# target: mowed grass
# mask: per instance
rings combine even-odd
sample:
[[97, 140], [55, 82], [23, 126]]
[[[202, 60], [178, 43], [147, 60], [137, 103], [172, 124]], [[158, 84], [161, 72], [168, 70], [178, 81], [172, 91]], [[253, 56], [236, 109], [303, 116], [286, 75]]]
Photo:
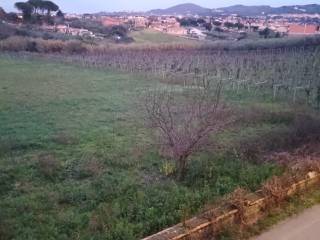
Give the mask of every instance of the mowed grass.
[[254, 190], [267, 178], [280, 172], [278, 168], [271, 164], [255, 164], [240, 160], [235, 155], [203, 154], [192, 158], [188, 175], [184, 182], [178, 182], [162, 173], [164, 159], [159, 156], [156, 148], [151, 145], [150, 131], [144, 127], [143, 114], [139, 108], [139, 101], [144, 89], [154, 84], [143, 78], [132, 75], [94, 69], [85, 68], [42, 60], [26, 60], [0, 55], [0, 239], [24, 239], [102, 239], [123, 240], [138, 239], [176, 223], [200, 210], [207, 204], [240, 186]]
[[149, 29], [145, 30], [137, 31], [131, 33], [130, 36], [135, 40], [135, 44], [190, 44], [194, 45], [200, 43], [196, 40], [192, 40], [172, 35], [153, 30]]

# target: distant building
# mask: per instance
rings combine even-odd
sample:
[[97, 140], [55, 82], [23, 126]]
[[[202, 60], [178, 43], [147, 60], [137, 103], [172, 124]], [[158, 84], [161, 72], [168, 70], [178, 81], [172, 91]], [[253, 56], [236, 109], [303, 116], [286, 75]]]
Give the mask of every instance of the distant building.
[[63, 25], [58, 25], [54, 27], [51, 28], [54, 28], [54, 31], [65, 34], [69, 34], [69, 26]]
[[67, 19], [81, 19], [82, 17], [82, 15], [81, 14], [67, 13], [65, 15], [66, 20]]
[[319, 34], [319, 26], [315, 25], [309, 25], [305, 24], [305, 25], [304, 25], [293, 24], [289, 25], [289, 32], [288, 30], [289, 35], [310, 35]]
[[181, 36], [182, 35], [187, 35], [188, 31], [183, 27], [181, 27], [179, 22], [175, 19], [177, 18], [169, 17], [163, 17], [153, 21], [152, 22], [150, 26], [152, 29], [170, 34], [175, 35]]
[[92, 14], [83, 14], [82, 17], [82, 19], [88, 20], [92, 20], [96, 19], [96, 16]]
[[166, 29], [166, 31], [168, 34], [177, 35], [187, 35], [187, 29], [184, 28], [179, 26], [172, 26], [174, 27], [170, 27]]
[[42, 28], [44, 28], [48, 31], [52, 31], [61, 33], [74, 36], [91, 37], [95, 37], [94, 33], [86, 29], [72, 28], [66, 25], [58, 25], [54, 26], [46, 26]]
[[288, 27], [284, 26], [278, 26], [275, 30], [275, 31], [283, 34], [287, 34], [288, 32]]
[[203, 33], [200, 29], [194, 28], [190, 28], [188, 33], [192, 38], [196, 38], [200, 40], [204, 40], [205, 39], [207, 35]]
[[136, 28], [145, 28], [147, 27], [149, 22], [148, 19], [142, 16], [131, 16], [127, 19], [132, 22], [133, 26]]

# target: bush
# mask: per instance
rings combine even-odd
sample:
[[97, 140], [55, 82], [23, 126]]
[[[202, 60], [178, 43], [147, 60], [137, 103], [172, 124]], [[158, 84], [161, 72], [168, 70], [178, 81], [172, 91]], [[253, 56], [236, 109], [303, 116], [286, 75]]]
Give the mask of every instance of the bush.
[[69, 54], [81, 54], [86, 52], [87, 50], [86, 46], [79, 41], [75, 40], [70, 41], [66, 42], [63, 50], [65, 50], [63, 51]]
[[12, 51], [16, 52], [21, 51], [25, 51], [28, 49], [29, 45], [29, 41], [27, 38], [15, 36], [12, 36], [0, 42], [0, 50], [5, 51]]
[[0, 23], [0, 40], [5, 39], [11, 36], [15, 33], [15, 29], [7, 24], [1, 23], [1, 20]]
[[41, 29], [37, 28], [34, 26], [26, 25], [24, 25], [16, 29], [15, 35], [33, 38], [37, 38], [47, 40], [70, 40], [75, 38], [76, 37], [72, 36], [60, 33], [52, 32], [48, 32], [44, 31]]
[[65, 46], [65, 44], [63, 41], [55, 40], [38, 40], [37, 43], [37, 48], [39, 52], [46, 53], [61, 53], [63, 50]]
[[33, 40], [29, 41], [27, 43], [26, 51], [31, 52], [36, 52], [38, 51], [37, 46], [37, 42]]
[[66, 41], [66, 42], [59, 40], [45, 40], [37, 38], [30, 38], [18, 36], [12, 36], [0, 42], [0, 51], [10, 51], [15, 52], [26, 51], [30, 52], [53, 53], [61, 53], [63, 52], [69, 54], [80, 54], [84, 53], [88, 51], [86, 45], [81, 42], [76, 40]]
[[241, 139], [237, 148], [238, 152], [243, 159], [256, 161], [261, 158], [265, 154], [272, 151], [284, 151], [293, 149], [309, 142], [315, 141], [319, 141], [320, 135], [320, 122], [318, 119], [305, 114], [292, 115], [284, 113], [283, 114], [279, 114], [273, 115], [267, 120], [273, 123], [282, 123], [287, 125], [287, 127], [282, 129], [274, 129], [262, 135], [259, 135], [255, 137]]

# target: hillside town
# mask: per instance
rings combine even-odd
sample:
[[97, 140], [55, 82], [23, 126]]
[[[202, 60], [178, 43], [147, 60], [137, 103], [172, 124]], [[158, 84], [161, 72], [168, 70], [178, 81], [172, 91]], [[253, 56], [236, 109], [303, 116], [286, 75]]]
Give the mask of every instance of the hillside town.
[[[277, 37], [320, 34], [320, 14], [288, 14], [252, 17], [244, 17], [236, 15], [214, 17], [210, 16], [203, 17], [197, 16], [139, 16], [135, 15], [123, 16], [102, 16], [86, 14], [82, 15], [78, 14], [66, 14], [66, 19], [88, 19], [101, 22], [105, 26], [109, 27], [121, 25], [127, 26], [130, 31], [138, 30], [149, 29], [177, 36], [194, 38], [200, 40], [205, 39], [208, 33], [213, 32], [235, 33], [262, 32], [267, 29], [274, 32]], [[94, 36], [94, 33], [81, 29], [77, 29], [71, 28], [66, 25], [59, 25], [55, 27], [56, 31], [61, 32], [66, 34]]]
[[[201, 16], [196, 14], [176, 15], [155, 15], [148, 13], [126, 13], [110, 14], [106, 13], [88, 14], [75, 14], [65, 13], [62, 20], [42, 24], [42, 30], [50, 32], [54, 32], [67, 35], [89, 38], [104, 39], [107, 35], [101, 32], [97, 31], [94, 27], [90, 28], [86, 26], [91, 24], [73, 24], [78, 21], [89, 23], [98, 24], [102, 27], [107, 27], [109, 28], [121, 26], [129, 32], [148, 29], [175, 36], [200, 40], [211, 39], [211, 40], [218, 39], [239, 40], [252, 36], [267, 38], [294, 36], [300, 36], [320, 34], [320, 14], [308, 14], [303, 12], [298, 14], [271, 14], [255, 16], [241, 16], [237, 14], [220, 14], [212, 16]], [[116, 40], [122, 40], [123, 34], [116, 34], [112, 36]], [[22, 12], [15, 15], [19, 22], [23, 17]]]

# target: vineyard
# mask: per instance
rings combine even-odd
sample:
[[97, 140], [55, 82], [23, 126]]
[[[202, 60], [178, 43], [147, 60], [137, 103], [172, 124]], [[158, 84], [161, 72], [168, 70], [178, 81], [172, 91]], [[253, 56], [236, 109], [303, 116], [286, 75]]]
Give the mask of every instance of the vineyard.
[[274, 99], [280, 99], [295, 102], [305, 103], [314, 107], [320, 108], [320, 48], [312, 47], [295, 47], [293, 48], [285, 48], [261, 50], [223, 51], [219, 51], [207, 49], [163, 49], [111, 50], [106, 54], [94, 54], [83, 56], [69, 56], [69, 61], [81, 63], [82, 65], [116, 69], [125, 72], [145, 75], [151, 79], [156, 78], [165, 83], [176, 84], [186, 87], [194, 85], [199, 81], [212, 82], [222, 81], [225, 91], [232, 93], [246, 92], [250, 95], [269, 94]]

